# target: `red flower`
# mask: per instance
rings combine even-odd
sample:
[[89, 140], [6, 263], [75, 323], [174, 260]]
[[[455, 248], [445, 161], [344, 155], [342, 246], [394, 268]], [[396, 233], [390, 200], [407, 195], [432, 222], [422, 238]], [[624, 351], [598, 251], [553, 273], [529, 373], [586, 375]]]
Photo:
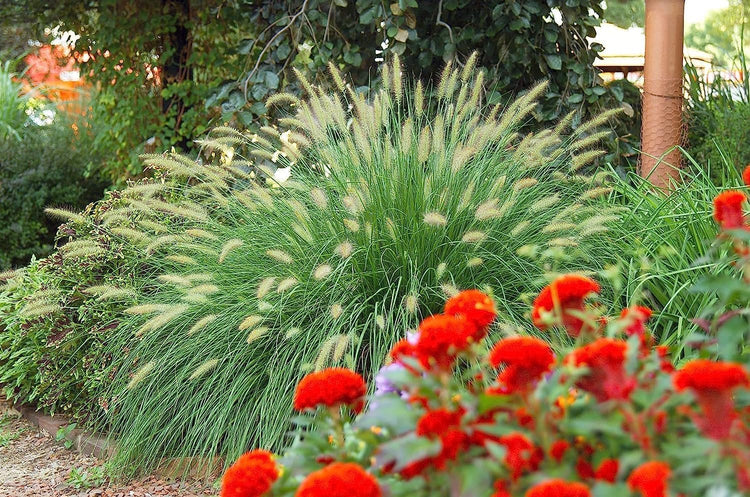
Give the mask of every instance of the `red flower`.
[[737, 190], [727, 190], [716, 196], [713, 202], [714, 206], [714, 218], [719, 225], [724, 229], [733, 229], [742, 228], [744, 224], [742, 205], [746, 199], [745, 193]]
[[504, 446], [506, 450], [504, 461], [511, 473], [511, 478], [514, 482], [522, 475], [525, 470], [534, 471], [538, 468], [540, 463], [543, 458], [543, 452], [530, 441], [525, 435], [516, 432], [501, 436], [496, 439], [497, 443]]
[[311, 373], [304, 377], [297, 386], [294, 398], [294, 408], [299, 411], [307, 409], [314, 409], [320, 405], [335, 407], [342, 404], [350, 407], [356, 412], [360, 412], [363, 407], [363, 398], [366, 392], [366, 386], [362, 376], [348, 369], [342, 368], [330, 368], [317, 372]]
[[223, 478], [221, 493], [221, 497], [259, 497], [267, 493], [272, 485], [279, 477], [279, 473], [271, 453], [263, 450], [255, 450], [241, 455], [234, 464], [228, 468]]
[[379, 485], [376, 479], [357, 464], [336, 462], [310, 474], [302, 483], [297, 490], [294, 497], [381, 497], [382, 493]]
[[695, 394], [703, 412], [703, 417], [696, 420], [697, 424], [706, 436], [716, 439], [724, 439], [728, 437], [733, 423], [737, 416], [732, 397], [732, 390], [737, 387], [744, 386], [750, 386], [750, 379], [747, 372], [742, 365], [728, 362], [717, 362], [701, 359], [688, 362], [680, 371], [674, 373], [673, 380], [676, 389], [681, 391], [689, 388]]
[[430, 464], [438, 469], [443, 469], [447, 460], [455, 460], [459, 454], [468, 444], [468, 437], [460, 427], [461, 419], [464, 413], [463, 409], [453, 412], [443, 408], [426, 412], [417, 422], [416, 431], [417, 435], [432, 439], [439, 438], [441, 442], [441, 452], [435, 457], [422, 461], [423, 468]]
[[748, 164], [744, 170], [742, 175], [743, 181], [743, 182], [746, 186], [750, 186], [750, 164]]
[[591, 393], [595, 398], [601, 402], [614, 399], [627, 399], [635, 386], [635, 380], [627, 376], [624, 365], [627, 347], [627, 342], [620, 340], [602, 338], [573, 351], [566, 360], [576, 366], [584, 366], [588, 368], [588, 372], [576, 382], [576, 386]]
[[624, 331], [629, 336], [637, 335], [642, 337], [646, 334], [645, 324], [650, 318], [652, 315], [651, 309], [643, 306], [634, 306], [632, 307], [623, 309], [621, 313], [620, 318], [626, 326]]
[[534, 387], [536, 383], [551, 367], [555, 359], [552, 349], [544, 341], [531, 337], [512, 337], [501, 340], [494, 346], [489, 355], [489, 361], [495, 369], [505, 364], [505, 369], [498, 375], [498, 381], [501, 385], [500, 392], [509, 393], [528, 390]]
[[406, 364], [403, 358], [414, 357], [416, 352], [415, 346], [406, 339], [401, 339], [391, 348], [390, 355], [393, 361], [405, 367], [405, 368], [413, 373], [418, 373], [412, 365]]
[[671, 470], [668, 464], [657, 461], [651, 461], [643, 464], [636, 468], [630, 475], [626, 481], [632, 490], [640, 492], [642, 497], [666, 497], [667, 493], [667, 481], [671, 474]]
[[475, 341], [479, 341], [486, 335], [487, 327], [495, 318], [497, 314], [493, 300], [486, 294], [478, 290], [467, 290], [461, 292], [448, 300], [445, 305], [444, 312], [445, 314], [458, 317], [461, 316], [475, 325], [477, 329], [477, 333], [474, 337]]
[[566, 452], [570, 447], [569, 441], [561, 440], [556, 440], [551, 446], [549, 451], [550, 455], [556, 462], [560, 463]]
[[590, 489], [585, 484], [577, 482], [569, 482], [559, 479], [553, 479], [536, 485], [532, 487], [525, 493], [525, 497], [591, 497]]
[[603, 460], [602, 460], [595, 472], [594, 477], [595, 479], [605, 481], [610, 483], [614, 483], [617, 477], [619, 469], [619, 461], [616, 459], [612, 459], [608, 458]]
[[508, 490], [508, 483], [504, 480], [496, 480], [494, 486], [495, 492], [489, 497], [513, 497]]
[[476, 326], [466, 319], [440, 314], [431, 316], [423, 320], [419, 328], [419, 338], [415, 348], [416, 356], [425, 367], [436, 366], [447, 369], [451, 367], [457, 355], [468, 347], [476, 331]]
[[600, 292], [600, 286], [593, 280], [584, 276], [573, 274], [568, 274], [561, 276], [542, 289], [533, 304], [532, 313], [532, 319], [536, 327], [542, 330], [546, 329], [547, 325], [543, 320], [543, 314], [552, 313], [567, 330], [570, 335], [576, 337], [580, 334], [585, 322], [574, 313], [584, 311], [584, 300], [589, 294]]

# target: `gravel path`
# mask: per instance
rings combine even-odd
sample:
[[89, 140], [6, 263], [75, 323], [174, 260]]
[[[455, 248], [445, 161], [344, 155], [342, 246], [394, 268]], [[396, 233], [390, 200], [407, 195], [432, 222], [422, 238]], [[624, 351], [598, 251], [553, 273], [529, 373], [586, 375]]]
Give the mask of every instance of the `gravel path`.
[[66, 449], [62, 444], [55, 441], [54, 436], [38, 430], [19, 416], [17, 412], [0, 404], [0, 497], [68, 497], [72, 496], [129, 497], [192, 497], [215, 496], [218, 491], [206, 487], [199, 481], [167, 481], [152, 477], [128, 483], [106, 481], [102, 461]]

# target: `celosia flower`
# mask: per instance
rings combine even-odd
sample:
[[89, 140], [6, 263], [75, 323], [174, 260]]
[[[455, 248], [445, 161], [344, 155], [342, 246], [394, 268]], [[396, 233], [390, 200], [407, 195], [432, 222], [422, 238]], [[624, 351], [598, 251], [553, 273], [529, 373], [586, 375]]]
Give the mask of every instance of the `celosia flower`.
[[591, 497], [591, 493], [589, 489], [585, 484], [577, 482], [568, 482], [561, 479], [553, 479], [536, 485], [532, 487], [525, 493], [525, 497]]
[[748, 164], [744, 170], [742, 175], [743, 181], [743, 182], [746, 186], [750, 186], [750, 164]]
[[475, 341], [480, 341], [486, 335], [487, 327], [495, 318], [497, 314], [493, 300], [483, 292], [476, 290], [467, 290], [461, 292], [448, 300], [445, 305], [444, 314], [455, 316], [461, 316], [475, 325], [477, 329], [477, 333], [474, 337]]
[[510, 471], [511, 480], [515, 481], [519, 479], [524, 471], [535, 471], [543, 458], [543, 453], [540, 448], [536, 447], [525, 435], [516, 432], [497, 437], [496, 442], [505, 447], [506, 451], [504, 462]]
[[744, 386], [750, 386], [750, 379], [747, 372], [742, 365], [728, 362], [718, 362], [702, 359], [698, 359], [689, 362], [679, 371], [674, 374], [673, 382], [677, 390], [690, 389], [696, 396], [703, 413], [703, 417], [695, 420], [697, 424], [706, 436], [716, 439], [724, 439], [729, 436], [733, 422], [737, 417], [732, 396], [732, 390], [737, 387]]
[[522, 392], [533, 388], [538, 380], [550, 369], [555, 359], [553, 351], [548, 344], [541, 340], [531, 337], [510, 337], [500, 341], [494, 346], [489, 355], [489, 361], [493, 367], [498, 368], [504, 365], [504, 370], [497, 376], [500, 387], [499, 392], [506, 393]]
[[746, 199], [745, 193], [737, 190], [727, 190], [716, 196], [713, 202], [714, 206], [714, 218], [719, 225], [724, 229], [736, 229], [744, 227], [744, 219], [742, 206]]
[[443, 408], [426, 412], [418, 421], [415, 431], [417, 435], [441, 441], [441, 451], [437, 456], [421, 461], [422, 468], [430, 465], [438, 469], [443, 469], [447, 461], [456, 459], [459, 454], [468, 444], [468, 437], [459, 426], [465, 410], [450, 411]]
[[307, 409], [314, 409], [321, 404], [330, 407], [335, 407], [343, 404], [349, 406], [356, 412], [360, 412], [363, 407], [363, 398], [366, 392], [366, 384], [360, 375], [348, 369], [342, 368], [331, 368], [309, 374], [303, 378], [297, 386], [294, 398], [294, 408], [299, 411]]
[[589, 294], [600, 292], [600, 286], [593, 280], [584, 276], [573, 274], [568, 274], [559, 277], [551, 283], [543, 288], [533, 303], [532, 318], [535, 326], [542, 330], [547, 329], [547, 324], [543, 319], [543, 314], [552, 313], [566, 329], [571, 336], [576, 337], [580, 334], [585, 322], [579, 317], [574, 315], [569, 311], [580, 312], [584, 311], [584, 300]]
[[635, 386], [635, 380], [627, 375], [624, 364], [627, 348], [627, 342], [620, 340], [602, 338], [575, 350], [567, 357], [566, 361], [576, 366], [585, 366], [589, 371], [576, 382], [576, 386], [591, 393], [595, 398], [601, 402], [614, 399], [626, 400]]
[[465, 319], [457, 317], [439, 314], [431, 316], [423, 320], [419, 328], [419, 338], [415, 348], [416, 356], [425, 367], [436, 366], [447, 369], [451, 367], [457, 355], [469, 346], [476, 331], [476, 326]]
[[628, 484], [633, 491], [638, 491], [642, 497], [666, 497], [668, 488], [667, 481], [671, 474], [671, 469], [667, 463], [656, 461], [652, 461], [643, 464], [636, 468], [630, 475], [627, 480]]
[[279, 472], [274, 461], [271, 453], [263, 450], [255, 450], [246, 453], [239, 457], [235, 463], [227, 469], [222, 482], [221, 497], [260, 497], [267, 493], [279, 476]]
[[489, 497], [512, 497], [508, 489], [508, 483], [504, 480], [496, 480], [494, 486], [495, 492]]
[[644, 337], [646, 332], [645, 323], [649, 320], [652, 315], [651, 309], [643, 306], [633, 306], [622, 310], [620, 318], [625, 325], [625, 333], [629, 336], [638, 335], [636, 336]]
[[381, 497], [382, 493], [379, 485], [376, 479], [357, 464], [336, 462], [308, 475], [296, 491], [295, 497]]
[[550, 445], [549, 454], [556, 462], [560, 463], [565, 454], [570, 447], [570, 443], [565, 440], [557, 440]]
[[594, 478], [598, 480], [605, 481], [610, 483], [614, 483], [617, 477], [619, 469], [619, 461], [616, 459], [612, 459], [608, 458], [601, 461], [594, 474]]

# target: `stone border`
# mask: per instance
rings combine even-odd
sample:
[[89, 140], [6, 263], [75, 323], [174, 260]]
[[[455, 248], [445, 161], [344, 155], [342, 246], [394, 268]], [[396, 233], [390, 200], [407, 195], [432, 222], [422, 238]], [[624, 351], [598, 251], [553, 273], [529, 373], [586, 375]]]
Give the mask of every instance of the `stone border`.
[[[224, 462], [222, 458], [216, 457], [183, 457], [169, 459], [163, 463], [153, 472], [154, 476], [167, 479], [182, 479], [186, 477], [191, 479], [208, 481], [218, 479], [221, 475]], [[83, 455], [95, 457], [102, 460], [110, 459], [116, 453], [116, 443], [106, 437], [76, 428], [65, 434], [65, 439], [72, 443], [72, 449]], [[0, 394], [0, 402], [15, 410], [25, 419], [37, 428], [46, 432], [55, 437], [60, 429], [70, 424], [70, 420], [63, 415], [51, 416], [40, 413], [32, 406], [13, 403]]]

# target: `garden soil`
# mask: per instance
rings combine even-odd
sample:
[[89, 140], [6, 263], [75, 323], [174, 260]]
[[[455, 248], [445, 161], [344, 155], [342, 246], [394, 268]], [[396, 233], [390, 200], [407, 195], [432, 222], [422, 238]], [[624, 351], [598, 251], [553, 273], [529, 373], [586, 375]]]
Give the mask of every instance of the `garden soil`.
[[79, 454], [67, 449], [50, 434], [37, 429], [19, 416], [17, 412], [0, 404], [0, 455], [0, 497], [69, 497], [73, 496], [86, 497], [194, 497], [215, 496], [218, 492], [196, 481], [169, 481], [151, 477], [128, 483], [106, 482], [98, 486], [90, 487], [91, 482], [85, 483], [86, 488], [74, 488], [68, 480], [72, 469], [84, 474], [103, 464], [101, 460]]

